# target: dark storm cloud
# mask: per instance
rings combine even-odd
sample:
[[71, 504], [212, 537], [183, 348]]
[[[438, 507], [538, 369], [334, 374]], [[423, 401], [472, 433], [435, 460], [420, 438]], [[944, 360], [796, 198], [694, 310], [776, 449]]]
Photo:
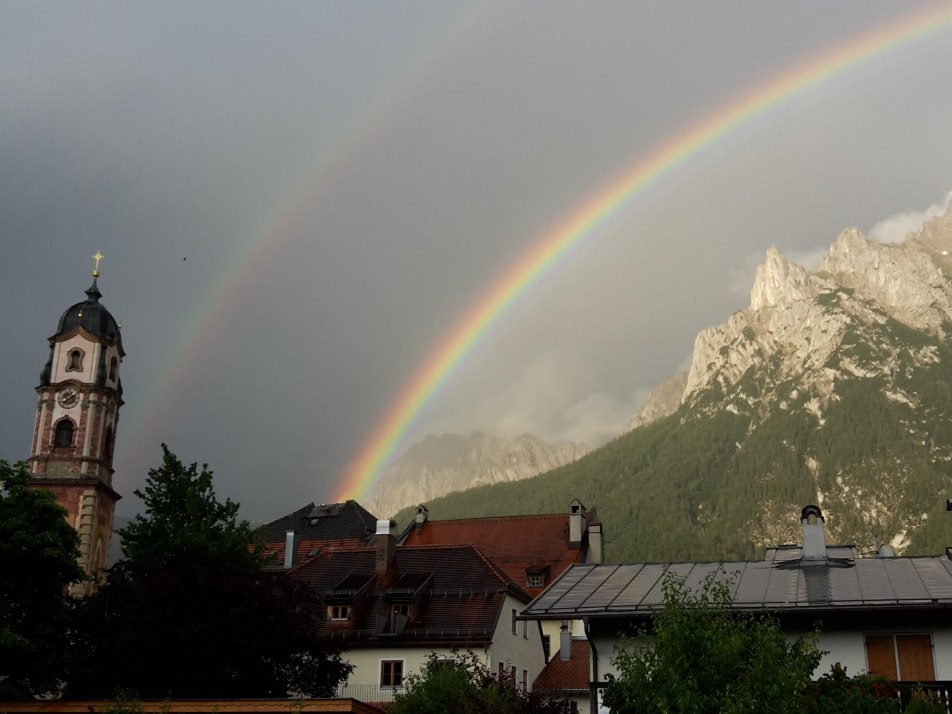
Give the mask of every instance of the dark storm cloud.
[[[128, 513], [163, 440], [184, 459], [210, 462], [221, 494], [240, 500], [248, 517], [269, 518], [333, 496], [338, 478], [416, 369], [499, 275], [578, 204], [652, 149], [736, 96], [806, 57], [925, 6], [860, 1], [828, 3], [440, 3], [6, 3], [0, 6], [0, 241], [3, 252], [0, 458], [27, 456], [35, 404], [34, 387], [60, 312], [84, 296], [95, 250], [103, 251], [102, 300], [124, 325], [126, 403], [120, 424], [116, 484]], [[698, 331], [746, 305], [743, 277], [771, 243], [795, 256], [823, 250], [847, 224], [869, 228], [886, 217], [936, 204], [950, 189], [952, 98], [946, 75], [952, 61], [948, 30], [881, 57], [796, 98], [703, 152], [620, 212], [510, 309], [424, 411], [414, 436], [432, 430], [534, 431], [551, 438], [602, 440], [627, 424], [639, 396], [683, 366]], [[219, 300], [215, 322], [190, 329]], [[266, 246], [244, 272], [237, 269], [258, 244]], [[175, 363], [185, 340], [202, 347]]]

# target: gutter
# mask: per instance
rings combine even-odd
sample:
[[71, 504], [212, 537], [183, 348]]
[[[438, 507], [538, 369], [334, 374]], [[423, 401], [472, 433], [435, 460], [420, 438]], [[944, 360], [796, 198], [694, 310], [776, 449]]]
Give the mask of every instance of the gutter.
[[590, 714], [598, 714], [599, 710], [598, 683], [599, 679], [598, 672], [598, 654], [596, 646], [590, 632], [590, 622], [588, 618], [582, 618], [586, 638], [589, 644], [592, 655], [592, 681], [589, 688], [590, 700]]

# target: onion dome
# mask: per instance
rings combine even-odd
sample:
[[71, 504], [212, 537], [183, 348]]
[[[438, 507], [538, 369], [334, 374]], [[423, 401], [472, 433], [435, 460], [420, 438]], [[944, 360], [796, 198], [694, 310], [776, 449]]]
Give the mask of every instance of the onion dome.
[[107, 309], [100, 302], [101, 295], [95, 277], [92, 285], [85, 291], [87, 299], [68, 308], [62, 315], [56, 333], [49, 339], [54, 340], [60, 337], [73, 332], [80, 327], [92, 336], [104, 342], [118, 345], [120, 354], [125, 354], [122, 348], [119, 324]]

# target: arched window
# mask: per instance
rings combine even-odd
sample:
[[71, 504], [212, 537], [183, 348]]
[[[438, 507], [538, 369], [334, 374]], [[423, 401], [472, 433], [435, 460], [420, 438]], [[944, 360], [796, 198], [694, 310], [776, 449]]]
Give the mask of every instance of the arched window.
[[73, 445], [74, 429], [73, 423], [70, 419], [66, 418], [57, 423], [54, 434], [54, 446], [60, 447]]
[[78, 348], [74, 348], [68, 352], [68, 362], [66, 367], [66, 371], [83, 371], [83, 360], [84, 354], [82, 350]]
[[109, 378], [110, 381], [115, 381], [117, 376], [118, 360], [116, 356], [112, 357], [110, 365]]

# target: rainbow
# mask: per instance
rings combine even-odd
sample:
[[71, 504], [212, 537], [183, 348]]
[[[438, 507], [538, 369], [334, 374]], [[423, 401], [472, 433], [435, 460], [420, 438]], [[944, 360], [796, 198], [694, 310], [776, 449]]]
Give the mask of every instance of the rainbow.
[[426, 360], [398, 396], [352, 462], [337, 492], [335, 501], [363, 498], [410, 431], [424, 407], [457, 369], [468, 354], [530, 288], [611, 217], [649, 187], [722, 138], [742, 128], [793, 97], [829, 81], [866, 62], [898, 48], [952, 27], [952, 6], [945, 4], [875, 29], [780, 73], [741, 97], [723, 105], [680, 134], [674, 136], [647, 156], [639, 159], [565, 217], [539, 239], [478, 299]]
[[444, 26], [434, 31], [431, 41], [420, 46], [413, 54], [338, 130], [335, 136], [304, 161], [295, 177], [255, 228], [242, 238], [233, 256], [208, 287], [195, 310], [162, 355], [140, 391], [127, 407], [128, 433], [118, 440], [116, 460], [123, 464], [123, 470], [155, 462], [159, 442], [169, 439], [164, 430], [174, 419], [174, 410], [181, 400], [189, 372], [211, 354], [223, 330], [230, 329], [235, 309], [262, 279], [262, 266], [268, 266], [272, 255], [298, 235], [326, 191], [382, 139], [389, 119], [399, 115], [451, 62], [446, 59], [478, 46], [480, 35], [491, 26], [502, 4], [497, 2], [476, 5], [449, 18]]

